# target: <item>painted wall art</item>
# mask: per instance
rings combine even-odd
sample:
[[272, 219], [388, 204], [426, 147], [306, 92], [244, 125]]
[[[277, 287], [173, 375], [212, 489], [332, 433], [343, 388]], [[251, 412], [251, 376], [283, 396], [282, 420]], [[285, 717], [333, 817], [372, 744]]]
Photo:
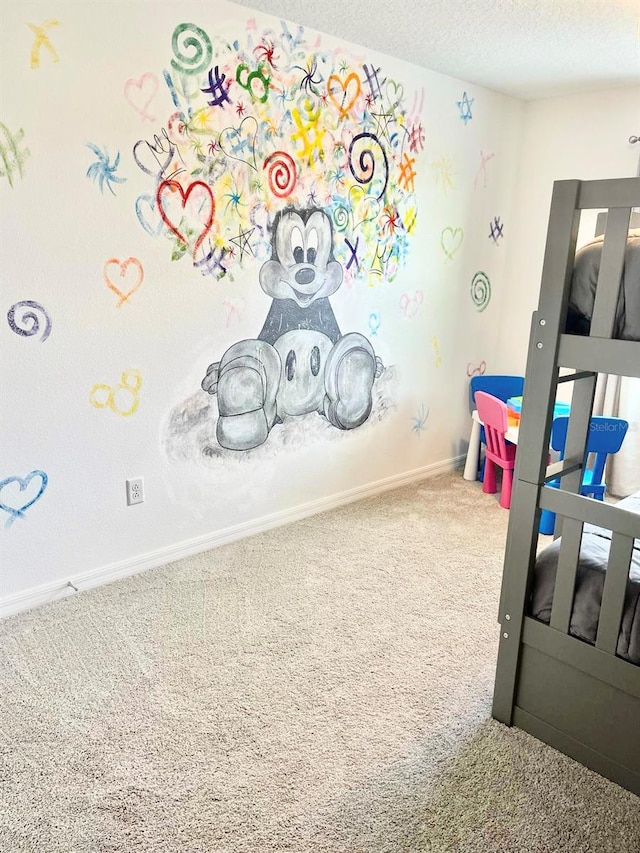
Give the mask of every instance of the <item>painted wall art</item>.
[[[133, 146], [134, 161], [151, 180], [150, 189], [136, 200], [136, 213], [141, 226], [154, 239], [162, 234], [172, 244], [166, 255], [178, 263], [187, 258], [202, 275], [234, 280], [245, 271], [258, 271], [256, 285], [273, 300], [263, 324], [211, 359], [200, 387], [217, 401], [216, 442], [229, 451], [250, 451], [266, 442], [273, 427], [294, 418], [317, 412], [338, 431], [357, 429], [368, 419], [376, 401], [374, 385], [385, 369], [370, 340], [381, 322], [361, 331], [340, 329], [330, 300], [343, 288], [359, 288], [365, 310], [371, 289], [391, 285], [407, 256], [418, 219], [414, 192], [419, 158], [426, 141], [420, 113], [424, 92], [410, 100], [401, 81], [386, 75], [382, 67], [340, 49], [323, 50], [321, 36], [309, 41], [303, 28], [260, 31], [252, 20], [242, 38], [229, 43], [191, 22], [178, 25], [171, 36], [173, 53], [162, 75], [175, 108], [151, 139], [139, 139]], [[189, 427], [180, 406], [168, 424], [172, 438]], [[148, 75], [142, 77], [149, 99], [140, 105], [145, 117], [155, 92]], [[403, 313], [414, 312], [400, 299]]]
[[[43, 0], [4, 3], [0, 36], [0, 290], [0, 372], [7, 403], [3, 408], [0, 459], [15, 460], [0, 473], [0, 527], [3, 598], [58, 580], [66, 596], [68, 580], [110, 565], [136, 564], [141, 553], [168, 553], [181, 542], [208, 542], [307, 510], [452, 464], [468, 434], [468, 377], [493, 369], [510, 243], [518, 232], [512, 203], [524, 109], [512, 99], [341, 39], [225, 1], [65, 3], [62, 12]], [[140, 475], [148, 485], [143, 506], [127, 508], [123, 483]]]

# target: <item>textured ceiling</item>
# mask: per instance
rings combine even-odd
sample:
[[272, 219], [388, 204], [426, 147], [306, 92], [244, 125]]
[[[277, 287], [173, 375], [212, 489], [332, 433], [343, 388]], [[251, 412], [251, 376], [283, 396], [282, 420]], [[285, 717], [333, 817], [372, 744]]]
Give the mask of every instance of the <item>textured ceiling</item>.
[[412, 62], [421, 66], [525, 100], [618, 87], [640, 83], [640, 0], [395, 0], [321, 0], [235, 0], [238, 4], [276, 16]]

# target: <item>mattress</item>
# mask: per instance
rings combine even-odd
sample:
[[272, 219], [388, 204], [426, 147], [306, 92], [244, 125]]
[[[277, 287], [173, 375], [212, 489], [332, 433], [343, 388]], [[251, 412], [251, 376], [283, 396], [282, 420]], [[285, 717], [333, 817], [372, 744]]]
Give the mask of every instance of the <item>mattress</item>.
[[[580, 248], [576, 254], [570, 293], [566, 329], [567, 333], [589, 335], [599, 271], [604, 236], [599, 236]], [[614, 337], [625, 340], [640, 341], [640, 228], [629, 231], [615, 322]]]
[[[609, 530], [585, 523], [581, 545], [573, 609], [570, 624], [570, 634], [592, 644], [595, 642], [603, 588], [612, 535]], [[640, 539], [635, 539], [620, 631], [616, 654], [640, 666]], [[540, 552], [535, 565], [530, 604], [530, 615], [548, 624], [550, 620], [561, 537]], [[619, 502], [616, 506], [640, 514], [640, 491]]]

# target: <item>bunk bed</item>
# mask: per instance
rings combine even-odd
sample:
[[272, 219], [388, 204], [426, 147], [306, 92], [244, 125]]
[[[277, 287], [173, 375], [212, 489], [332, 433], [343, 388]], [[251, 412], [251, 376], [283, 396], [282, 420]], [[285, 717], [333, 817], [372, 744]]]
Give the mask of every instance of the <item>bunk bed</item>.
[[[640, 378], [640, 337], [633, 330], [640, 327], [640, 278], [629, 277], [630, 209], [640, 206], [640, 177], [599, 181], [561, 181], [554, 184], [538, 308], [533, 314], [499, 612], [500, 639], [492, 714], [497, 720], [524, 730], [640, 796], [640, 660], [636, 656], [640, 616], [640, 495], [614, 505], [579, 495], [598, 372]], [[605, 233], [598, 254], [588, 327], [573, 328], [568, 310], [575, 294], [574, 273], [579, 264], [576, 248], [581, 210], [608, 210]], [[574, 382], [565, 457], [560, 463], [548, 464], [548, 446], [558, 383]], [[556, 540], [537, 556], [539, 519], [542, 508], [557, 513]], [[591, 621], [586, 630], [579, 626], [582, 604], [579, 594], [586, 580], [597, 588], [588, 603]], [[560, 489], [546, 485], [560, 477]]]

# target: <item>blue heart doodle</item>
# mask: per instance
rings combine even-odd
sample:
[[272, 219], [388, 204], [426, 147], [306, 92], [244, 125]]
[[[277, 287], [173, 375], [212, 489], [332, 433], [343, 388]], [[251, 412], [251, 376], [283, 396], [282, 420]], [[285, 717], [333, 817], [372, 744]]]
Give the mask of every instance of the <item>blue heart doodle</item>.
[[16, 518], [22, 517], [27, 509], [40, 499], [47, 486], [48, 478], [47, 474], [39, 470], [34, 470], [23, 478], [15, 476], [6, 478], [0, 482], [0, 493], [5, 486], [14, 483], [18, 483], [20, 492], [24, 492], [34, 477], [40, 477], [42, 481], [38, 493], [31, 499], [21, 506], [16, 508], [5, 503], [0, 499], [0, 509], [8, 513], [9, 517], [4, 525], [6, 529], [14, 522]]
[[[142, 194], [136, 199], [135, 206], [137, 216], [140, 223], [144, 230], [153, 237], [157, 237], [161, 232], [163, 225], [162, 219], [157, 211], [156, 199], [148, 194]], [[158, 223], [155, 229], [150, 225], [141, 208], [142, 203], [147, 203], [151, 211], [156, 213], [158, 217]]]

